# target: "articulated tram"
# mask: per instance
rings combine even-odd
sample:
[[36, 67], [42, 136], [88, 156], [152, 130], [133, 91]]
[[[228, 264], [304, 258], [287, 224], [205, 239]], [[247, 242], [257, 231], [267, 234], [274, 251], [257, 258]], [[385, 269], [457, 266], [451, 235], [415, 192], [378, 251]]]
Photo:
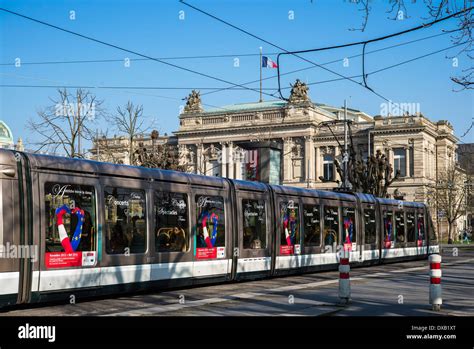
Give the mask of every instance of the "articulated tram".
[[409, 259], [422, 258], [439, 250], [428, 208], [424, 204], [376, 198], [370, 195], [313, 190], [181, 173], [177, 172], [0, 150], [0, 306], [35, 302], [54, 299], [114, 293], [151, 288], [165, 288], [294, 274], [337, 269], [340, 249], [349, 250], [351, 265], [369, 265]]

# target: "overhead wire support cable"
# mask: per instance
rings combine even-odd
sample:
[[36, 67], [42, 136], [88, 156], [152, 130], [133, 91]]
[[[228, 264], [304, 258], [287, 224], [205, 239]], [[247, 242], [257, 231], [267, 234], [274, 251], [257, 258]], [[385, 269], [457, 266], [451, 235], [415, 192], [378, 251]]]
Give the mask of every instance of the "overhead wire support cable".
[[[366, 52], [366, 56], [367, 55], [406, 45], [417, 42], [441, 36], [453, 33], [454, 32], [462, 30], [458, 28], [454, 30], [449, 31], [445, 31], [441, 33], [420, 38], [404, 42], [388, 46], [378, 49]], [[288, 75], [312, 69], [318, 68], [318, 66], [312, 65], [307, 67], [294, 70], [279, 74], [282, 75]], [[228, 87], [224, 87], [215, 90], [203, 93], [200, 95], [202, 96], [219, 92], [224, 91], [229, 89]], [[338, 62], [343, 58], [341, 58], [319, 64], [323, 66]], [[247, 85], [259, 82], [259, 80], [253, 80], [244, 83], [241, 85]], [[262, 80], [267, 80], [279, 77], [277, 75], [273, 75], [268, 77], [263, 78]], [[356, 58], [362, 56], [361, 52], [360, 54], [357, 54], [346, 57], [348, 58]], [[336, 81], [341, 80], [341, 78], [334, 80], [329, 81]], [[274, 53], [275, 56], [278, 53]], [[286, 87], [281, 89], [287, 89]]]
[[[363, 60], [364, 56], [365, 47], [367, 44], [388, 39], [394, 37], [406, 34], [411, 32], [430, 27], [435, 24], [449, 19], [459, 15], [466, 12], [471, 11], [474, 7], [470, 7], [463, 10], [457, 12], [450, 15], [419, 26], [383, 36], [368, 40], [350, 43], [319, 48], [293, 51], [282, 50], [286, 52], [278, 53], [277, 58], [278, 89], [281, 92], [280, 65], [280, 56], [285, 55], [293, 55], [300, 58], [302, 57], [297, 54], [322, 51], [342, 48], [361, 45], [364, 45], [363, 50]], [[363, 86], [371, 91], [383, 99], [388, 100], [384, 97], [373, 90], [366, 85], [365, 77], [363, 84], [349, 78], [348, 80], [355, 82]], [[280, 97], [283, 99], [288, 100], [280, 93]], [[341, 77], [345, 77], [342, 74], [336, 73], [337, 75], [341, 75]]]
[[179, 0], [182, 4], [191, 8], [222, 23], [261, 41], [266, 43], [284, 52], [277, 54], [277, 61], [278, 85], [278, 91], [281, 99], [287, 101], [289, 100], [283, 96], [281, 92], [280, 69], [280, 65], [279, 60], [281, 55], [286, 55], [290, 54], [316, 66], [320, 67], [322, 69], [332, 73], [359, 85], [367, 89], [377, 96], [389, 103], [392, 101], [379, 93], [360, 82], [359, 82], [314, 62], [303, 57], [297, 54], [300, 53], [313, 52], [338, 48], [360, 45], [366, 42], [369, 43], [387, 39], [431, 26], [436, 23], [441, 22], [473, 9], [474, 7], [471, 7], [457, 12], [448, 16], [433, 21], [429, 23], [425, 24], [399, 32], [387, 35], [374, 39], [347, 44], [314, 49], [295, 51], [289, 51], [263, 38], [222, 19], [210, 13], [200, 9], [182, 0]]

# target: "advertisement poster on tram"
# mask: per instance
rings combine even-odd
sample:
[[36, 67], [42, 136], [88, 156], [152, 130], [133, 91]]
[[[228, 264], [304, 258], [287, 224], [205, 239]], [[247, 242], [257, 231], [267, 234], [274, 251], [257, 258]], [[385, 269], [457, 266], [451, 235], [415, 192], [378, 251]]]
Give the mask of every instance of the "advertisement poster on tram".
[[195, 250], [195, 256], [196, 260], [204, 260], [225, 258], [225, 226], [224, 201], [221, 196], [208, 196], [203, 195], [199, 196], [196, 196], [196, 204], [198, 221], [196, 227]]
[[95, 236], [95, 201], [94, 188], [91, 186], [62, 183], [45, 183], [45, 201], [47, 229], [46, 233], [45, 256], [44, 260], [46, 268], [65, 268], [94, 266], [97, 259]]

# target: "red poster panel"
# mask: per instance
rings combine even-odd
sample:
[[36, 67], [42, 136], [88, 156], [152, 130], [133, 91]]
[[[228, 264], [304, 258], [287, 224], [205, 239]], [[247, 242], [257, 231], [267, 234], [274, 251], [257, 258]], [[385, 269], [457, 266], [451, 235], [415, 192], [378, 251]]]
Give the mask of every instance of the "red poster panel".
[[82, 267], [82, 252], [74, 252], [70, 253], [64, 252], [53, 252], [51, 253], [45, 253], [45, 264], [47, 268], [57, 268], [78, 267]]
[[196, 251], [196, 259], [198, 260], [213, 259], [217, 258], [217, 247], [213, 247], [215, 248], [197, 248]]
[[294, 253], [294, 246], [285, 245], [281, 245], [283, 246], [280, 246], [280, 255], [293, 255]]

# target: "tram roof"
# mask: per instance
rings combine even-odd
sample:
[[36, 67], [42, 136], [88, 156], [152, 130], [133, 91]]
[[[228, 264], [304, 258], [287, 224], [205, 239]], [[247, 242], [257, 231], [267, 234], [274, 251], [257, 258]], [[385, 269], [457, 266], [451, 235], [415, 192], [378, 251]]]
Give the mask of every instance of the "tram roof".
[[[101, 175], [111, 175], [115, 176], [159, 180], [169, 182], [198, 185], [206, 185], [221, 188], [225, 186], [225, 180], [219, 177], [202, 176], [194, 174], [190, 174], [177, 171], [158, 169], [147, 168], [143, 167], [109, 163], [83, 159], [74, 159], [47, 155], [33, 154], [28, 154], [32, 167], [37, 168], [65, 171], [73, 171]], [[78, 167], [79, 162], [81, 167]]]
[[303, 188], [286, 186], [276, 185], [272, 185], [273, 188], [277, 193], [285, 195], [299, 195], [311, 197], [316, 197], [320, 198], [345, 200], [350, 201], [355, 201], [356, 199], [354, 195], [346, 193], [342, 193], [333, 191], [328, 191], [312, 189]]

